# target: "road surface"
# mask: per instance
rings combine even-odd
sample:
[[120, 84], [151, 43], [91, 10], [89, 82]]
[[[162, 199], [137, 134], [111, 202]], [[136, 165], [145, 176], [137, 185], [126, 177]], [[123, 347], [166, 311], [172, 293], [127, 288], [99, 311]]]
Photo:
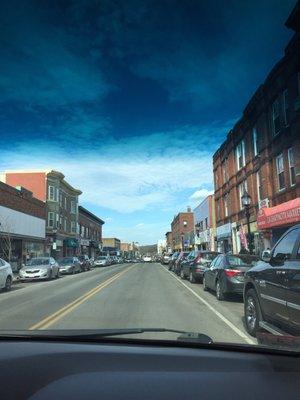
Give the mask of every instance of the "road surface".
[[[191, 332], [199, 332], [209, 335], [214, 341], [249, 344], [255, 344], [254, 339], [247, 335], [243, 326], [243, 304], [241, 298], [236, 298], [229, 301], [219, 302], [212, 293], [204, 292], [201, 284], [192, 284], [179, 278], [158, 263], [139, 263], [118, 265], [102, 268], [96, 268], [90, 271], [45, 282], [16, 283], [10, 293], [0, 293], [0, 329], [4, 330], [27, 329], [35, 330], [54, 329], [94, 329], [133, 328], [138, 327], [151, 328], [155, 327], [177, 329]], [[178, 335], [167, 333], [146, 333], [142, 338], [169, 339], [175, 339]]]

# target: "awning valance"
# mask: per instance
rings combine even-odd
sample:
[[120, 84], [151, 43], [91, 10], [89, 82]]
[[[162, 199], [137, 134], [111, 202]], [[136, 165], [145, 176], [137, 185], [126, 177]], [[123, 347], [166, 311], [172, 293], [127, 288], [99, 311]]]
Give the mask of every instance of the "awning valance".
[[288, 225], [300, 222], [300, 198], [297, 198], [273, 207], [260, 209], [258, 215], [257, 220], [259, 229], [268, 229], [274, 227]]

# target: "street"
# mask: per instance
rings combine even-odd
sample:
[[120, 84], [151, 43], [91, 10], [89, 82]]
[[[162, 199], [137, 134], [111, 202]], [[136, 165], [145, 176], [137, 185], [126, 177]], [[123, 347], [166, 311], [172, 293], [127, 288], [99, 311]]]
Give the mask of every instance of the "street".
[[[163, 266], [157, 263], [138, 263], [117, 265], [103, 268], [96, 268], [90, 271], [76, 275], [64, 276], [56, 280], [41, 282], [15, 283], [10, 293], [1, 292], [0, 297], [0, 330], [31, 329], [99, 329], [122, 328], [167, 328], [204, 333], [210, 336], [215, 341], [248, 344], [253, 344], [257, 342], [247, 334], [244, 328], [242, 319], [243, 313], [243, 303], [241, 298], [235, 298], [220, 303], [212, 293], [204, 292], [201, 284], [194, 284], [180, 279]], [[178, 336], [170, 333], [144, 333], [142, 338], [163, 339], [174, 339]]]

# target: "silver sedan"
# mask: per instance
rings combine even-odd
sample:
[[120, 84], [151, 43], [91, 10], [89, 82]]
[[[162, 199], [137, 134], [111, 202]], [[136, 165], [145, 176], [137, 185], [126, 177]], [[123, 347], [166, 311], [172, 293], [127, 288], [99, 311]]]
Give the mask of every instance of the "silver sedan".
[[26, 265], [21, 268], [19, 272], [19, 276], [21, 281], [44, 280], [49, 280], [53, 278], [59, 278], [59, 266], [55, 259], [51, 257], [36, 257], [38, 258], [33, 258], [26, 263]]

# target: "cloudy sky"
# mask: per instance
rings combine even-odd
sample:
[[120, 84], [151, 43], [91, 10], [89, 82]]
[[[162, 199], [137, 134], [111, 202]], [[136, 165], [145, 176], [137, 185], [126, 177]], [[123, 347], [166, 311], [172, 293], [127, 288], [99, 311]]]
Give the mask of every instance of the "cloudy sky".
[[70, 183], [82, 190], [81, 203], [106, 221], [103, 234], [146, 244], [153, 243], [164, 236], [174, 215], [188, 205], [195, 206], [213, 190], [212, 156], [240, 115], [249, 98], [274, 64], [282, 56], [284, 47], [291, 35], [284, 23], [296, 0], [186, 0], [117, 0], [17, 1], [0, 2], [0, 41], [1, 51], [0, 74], [0, 124], [1, 146], [0, 169], [26, 168], [30, 169], [51, 168], [63, 172]]

